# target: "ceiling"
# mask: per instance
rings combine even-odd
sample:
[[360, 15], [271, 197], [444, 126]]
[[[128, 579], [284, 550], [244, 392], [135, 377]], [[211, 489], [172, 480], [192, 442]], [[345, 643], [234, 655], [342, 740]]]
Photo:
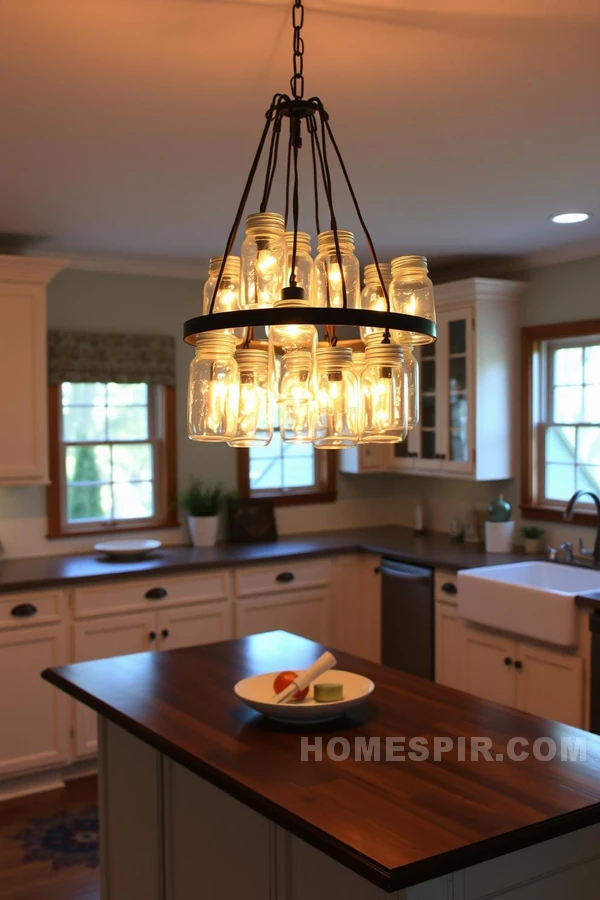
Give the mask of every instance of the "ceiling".
[[[600, 184], [599, 173], [600, 3], [596, 0], [390, 0], [305, 0], [306, 91], [324, 101], [382, 259], [417, 251], [445, 264], [480, 258], [564, 254], [559, 245], [578, 243], [588, 253], [600, 251]], [[46, 237], [51, 252], [201, 263], [222, 250], [272, 94], [288, 89], [291, 61], [290, 0], [27, 0], [0, 0], [0, 106], [4, 126], [0, 147], [0, 231]], [[596, 213], [586, 224], [554, 226], [547, 216], [574, 208]], [[336, 183], [339, 227], [358, 228], [340, 183]]]

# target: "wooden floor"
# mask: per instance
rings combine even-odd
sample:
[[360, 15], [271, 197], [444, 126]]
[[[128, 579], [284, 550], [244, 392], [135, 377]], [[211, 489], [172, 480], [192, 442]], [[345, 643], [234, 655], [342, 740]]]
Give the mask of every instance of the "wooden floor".
[[0, 803], [0, 899], [5, 900], [100, 900], [99, 870], [92, 870], [79, 865], [53, 871], [51, 862], [23, 862], [23, 849], [20, 842], [9, 837], [27, 827], [29, 819], [49, 817], [62, 810], [81, 809], [97, 803], [97, 780], [92, 777], [70, 781], [64, 789], [40, 794]]

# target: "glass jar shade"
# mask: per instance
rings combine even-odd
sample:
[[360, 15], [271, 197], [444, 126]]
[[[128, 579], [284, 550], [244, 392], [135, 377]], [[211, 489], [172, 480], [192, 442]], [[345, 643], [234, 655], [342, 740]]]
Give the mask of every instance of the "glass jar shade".
[[323, 449], [338, 449], [355, 446], [359, 436], [358, 379], [352, 367], [352, 350], [344, 348], [320, 348], [317, 353], [315, 426], [314, 441], [315, 447]]
[[360, 274], [359, 263], [354, 251], [354, 240], [351, 232], [344, 230], [338, 230], [338, 241], [342, 265], [340, 270], [333, 231], [322, 232], [318, 237], [318, 254], [315, 261], [315, 305], [323, 307], [343, 308], [343, 293], [342, 272], [346, 289], [347, 308], [353, 309], [360, 308]]
[[[405, 256], [396, 258], [392, 262], [392, 281], [390, 289], [390, 299], [393, 312], [423, 317], [432, 321], [436, 321], [433, 284], [428, 276], [427, 261], [425, 257]], [[416, 332], [395, 332], [394, 341], [405, 345], [417, 345], [431, 343], [434, 339]]]
[[243, 308], [271, 308], [281, 296], [287, 264], [287, 248], [284, 232], [284, 219], [280, 214], [266, 212], [253, 214], [247, 217], [246, 226], [246, 236], [242, 245], [241, 256], [241, 304]]
[[269, 389], [268, 364], [268, 352], [264, 350], [239, 350], [235, 356], [239, 373], [239, 403], [237, 417], [237, 429], [233, 440], [229, 441], [230, 446], [239, 447], [265, 446], [270, 443], [273, 433], [271, 409], [271, 393]]
[[[296, 284], [305, 291], [305, 300], [310, 304], [314, 289], [314, 262], [311, 255], [311, 248], [310, 235], [303, 232], [297, 232], [297, 239], [295, 268]], [[294, 235], [293, 231], [284, 233], [287, 249], [287, 255], [285, 281], [285, 285], [289, 285], [291, 273]]]
[[[312, 371], [312, 361], [317, 345], [318, 335], [316, 327], [310, 324], [291, 324], [287, 325], [274, 325], [269, 327], [268, 337], [269, 347], [269, 361], [274, 390], [278, 400], [282, 399], [281, 383], [285, 370], [285, 361], [297, 353], [307, 353], [310, 359], [309, 367]], [[275, 307], [305, 307], [309, 306], [308, 302], [296, 300], [277, 300]]]
[[357, 378], [358, 388], [358, 418], [359, 438], [358, 443], [364, 443], [362, 435], [364, 418], [363, 409], [364, 396], [361, 387], [361, 377], [366, 364], [366, 352], [354, 350], [352, 354], [352, 364], [353, 370]]
[[297, 351], [284, 354], [280, 361], [279, 400], [279, 424], [281, 437], [284, 442], [297, 443], [312, 443], [314, 434], [314, 417], [313, 358], [309, 351]]
[[414, 355], [412, 347], [403, 347], [404, 369], [406, 378], [407, 414], [407, 426], [409, 430], [413, 428], [418, 424], [420, 416], [419, 364]]
[[[375, 264], [368, 264], [364, 270], [364, 278], [365, 284], [361, 296], [361, 305], [362, 309], [386, 312], [388, 308], [384, 291]], [[380, 343], [384, 335], [384, 329], [371, 326], [362, 326], [360, 330], [361, 338], [366, 345], [370, 341]], [[389, 295], [391, 280], [391, 264], [380, 263], [379, 267], [384, 283]], [[394, 311], [390, 302], [390, 311]]]
[[200, 335], [197, 340], [195, 357], [190, 364], [188, 390], [188, 436], [193, 440], [218, 442], [231, 440], [236, 433], [239, 395], [238, 368], [234, 357], [235, 347], [235, 337], [230, 334], [216, 332]]
[[405, 440], [407, 433], [407, 403], [406, 378], [403, 366], [402, 347], [391, 345], [377, 345], [366, 349], [366, 365], [361, 378], [361, 390], [363, 394], [363, 419], [362, 436], [365, 441], [372, 442], [393, 443]]
[[[228, 256], [223, 274], [212, 310], [215, 313], [235, 311], [241, 309], [240, 298], [240, 258], [236, 256]], [[211, 304], [217, 283], [223, 260], [222, 255], [210, 259], [208, 277], [203, 290], [203, 315], [209, 314]], [[235, 329], [226, 329], [223, 333], [232, 333], [238, 346], [246, 341], [247, 333], [247, 328], [237, 328]]]

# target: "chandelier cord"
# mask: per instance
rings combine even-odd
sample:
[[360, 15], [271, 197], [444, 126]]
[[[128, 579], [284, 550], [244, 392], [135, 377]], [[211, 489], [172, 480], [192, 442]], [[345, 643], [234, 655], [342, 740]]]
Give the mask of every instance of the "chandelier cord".
[[321, 124], [322, 142], [322, 158], [325, 174], [324, 178], [327, 198], [330, 210], [331, 222], [331, 229], [333, 232], [336, 255], [336, 260], [339, 268], [342, 288], [343, 308], [347, 309], [347, 292], [346, 281], [343, 269], [336, 216], [334, 208], [331, 175], [327, 153], [327, 134], [325, 128], [325, 124], [327, 116], [322, 106], [319, 106], [319, 112]]
[[296, 100], [303, 100], [304, 94], [303, 58], [304, 52], [304, 42], [301, 33], [304, 23], [304, 9], [301, 0], [295, 0], [292, 9], [293, 39], [293, 75], [290, 81], [290, 85], [293, 98]]
[[260, 212], [266, 212], [277, 166], [279, 143], [282, 123], [282, 112], [278, 109], [274, 120], [265, 175], [265, 181], [262, 200], [260, 206]]
[[266, 122], [253, 161], [238, 208], [235, 219], [228, 237], [221, 265], [209, 307], [208, 315], [213, 313], [215, 303], [221, 284], [227, 261], [231, 253], [239, 228], [245, 207], [263, 151], [275, 114], [279, 107], [281, 95], [276, 93], [266, 115]]
[[314, 118], [308, 118], [308, 129], [310, 134], [314, 189], [314, 207], [316, 231], [317, 236], [320, 232], [319, 201], [318, 179], [317, 160], [316, 156], [315, 139], [314, 131], [311, 127], [311, 123], [314, 124]]
[[291, 119], [290, 126], [291, 126], [293, 149], [293, 181], [292, 204], [293, 226], [293, 240], [290, 271], [289, 285], [292, 287], [296, 285], [296, 266], [298, 233], [299, 211], [299, 187], [298, 164], [298, 152], [301, 141], [300, 133], [301, 125], [300, 120]]
[[291, 170], [292, 140], [293, 139], [292, 124], [290, 119], [289, 137], [288, 141], [287, 154], [286, 171], [285, 194], [284, 228], [287, 230], [289, 215], [289, 201]]

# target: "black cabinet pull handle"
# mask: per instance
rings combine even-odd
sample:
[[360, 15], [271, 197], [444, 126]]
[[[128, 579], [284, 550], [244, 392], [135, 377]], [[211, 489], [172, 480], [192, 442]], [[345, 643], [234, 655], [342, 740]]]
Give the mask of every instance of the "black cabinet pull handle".
[[456, 595], [458, 591], [457, 587], [454, 583], [450, 582], [446, 582], [441, 585], [441, 590], [447, 594]]
[[382, 567], [378, 566], [374, 568], [374, 574], [379, 575], [381, 572], [381, 568]]
[[169, 595], [166, 589], [160, 587], [156, 587], [148, 590], [145, 595], [145, 598], [151, 600], [158, 600], [163, 599]]
[[163, 629], [161, 633], [162, 638], [168, 638], [169, 634], [169, 630], [167, 629]]
[[38, 610], [34, 604], [30, 603], [22, 603], [12, 608], [11, 615], [18, 618], [24, 618], [32, 616], [36, 614]]
[[507, 666], [511, 666], [513, 663], [513, 661], [511, 657], [505, 657], [504, 660], [504, 664]]
[[154, 641], [156, 639], [156, 635], [157, 636], [155, 631], [151, 631], [149, 634], [149, 639], [150, 641]]
[[286, 583], [293, 581], [295, 576], [292, 572], [282, 572], [277, 575], [275, 580], [279, 582]]
[[514, 662], [514, 665], [515, 669], [520, 670], [522, 669], [523, 665], [522, 661], [518, 660]]

